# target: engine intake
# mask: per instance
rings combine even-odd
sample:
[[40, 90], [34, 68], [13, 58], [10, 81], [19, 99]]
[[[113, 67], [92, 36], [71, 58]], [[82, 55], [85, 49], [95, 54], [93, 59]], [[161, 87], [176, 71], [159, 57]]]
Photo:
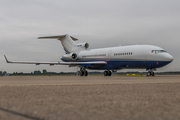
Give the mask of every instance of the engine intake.
[[76, 53], [72, 53], [71, 58], [74, 60], [76, 60], [78, 56], [77, 55]]
[[89, 48], [89, 44], [87, 43], [81, 43], [76, 45], [79, 47], [84, 48], [86, 49]]
[[86, 49], [89, 48], [89, 44], [87, 43], [86, 42], [84, 46]]

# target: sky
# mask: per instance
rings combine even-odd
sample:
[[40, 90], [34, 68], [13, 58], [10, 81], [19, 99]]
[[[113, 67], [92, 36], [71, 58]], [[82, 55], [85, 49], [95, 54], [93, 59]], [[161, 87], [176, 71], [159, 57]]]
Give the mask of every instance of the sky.
[[90, 49], [96, 48], [111, 47], [120, 45], [148, 44], [155, 45], [163, 48], [174, 57], [174, 61], [170, 64], [157, 70], [162, 71], [180, 71], [180, 63], [179, 65], [180, 58], [179, 54], [180, 50], [180, 13], [180, 0], [147, 0], [149, 1], [141, 0], [64, 0], [66, 1], [58, 0], [0, 0], [0, 71], [15, 72], [32, 72], [35, 70], [41, 70], [46, 69], [47, 71], [60, 72], [69, 72], [67, 71], [75, 72], [78, 68], [70, 68], [67, 66], [30, 65], [14, 64], [7, 64], [4, 58], [5, 54], [9, 60], [16, 61], [49, 61], [53, 62], [60, 61], [60, 59], [65, 53], [59, 40], [37, 39], [37, 38], [42, 36], [61, 35], [68, 34], [79, 39], [77, 42], [82, 43], [86, 42], [90, 44]]

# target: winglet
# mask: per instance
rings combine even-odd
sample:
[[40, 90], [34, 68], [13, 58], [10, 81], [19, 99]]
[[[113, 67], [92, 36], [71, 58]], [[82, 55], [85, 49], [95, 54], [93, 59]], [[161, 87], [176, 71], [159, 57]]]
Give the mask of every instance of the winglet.
[[7, 63], [10, 63], [5, 55], [4, 56]]

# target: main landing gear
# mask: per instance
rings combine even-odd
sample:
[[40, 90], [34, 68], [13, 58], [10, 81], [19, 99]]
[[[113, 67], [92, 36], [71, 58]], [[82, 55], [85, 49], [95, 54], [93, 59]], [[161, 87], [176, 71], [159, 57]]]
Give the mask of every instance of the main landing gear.
[[81, 69], [80, 72], [80, 76], [88, 76], [88, 72], [84, 69]]
[[113, 73], [109, 70], [105, 71], [104, 72], [104, 76], [111, 76], [112, 74]]
[[148, 71], [147, 75], [148, 77], [151, 76], [155, 76], [154, 72], [152, 71]]

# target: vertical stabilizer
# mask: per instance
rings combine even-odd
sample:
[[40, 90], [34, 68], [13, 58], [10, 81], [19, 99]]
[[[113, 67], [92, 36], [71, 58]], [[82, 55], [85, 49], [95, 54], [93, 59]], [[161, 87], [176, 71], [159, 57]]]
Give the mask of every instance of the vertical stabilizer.
[[67, 33], [66, 35], [54, 36], [40, 37], [37, 39], [56, 39], [60, 40], [63, 47], [67, 55], [68, 54], [74, 52], [74, 51], [77, 46], [75, 42], [73, 41], [79, 40], [75, 38], [71, 36], [70, 37]]
[[68, 54], [73, 52], [73, 47], [77, 46], [76, 45], [76, 44], [68, 34], [66, 35], [65, 36], [63, 39], [58, 39], [60, 40], [63, 47], [67, 55]]

